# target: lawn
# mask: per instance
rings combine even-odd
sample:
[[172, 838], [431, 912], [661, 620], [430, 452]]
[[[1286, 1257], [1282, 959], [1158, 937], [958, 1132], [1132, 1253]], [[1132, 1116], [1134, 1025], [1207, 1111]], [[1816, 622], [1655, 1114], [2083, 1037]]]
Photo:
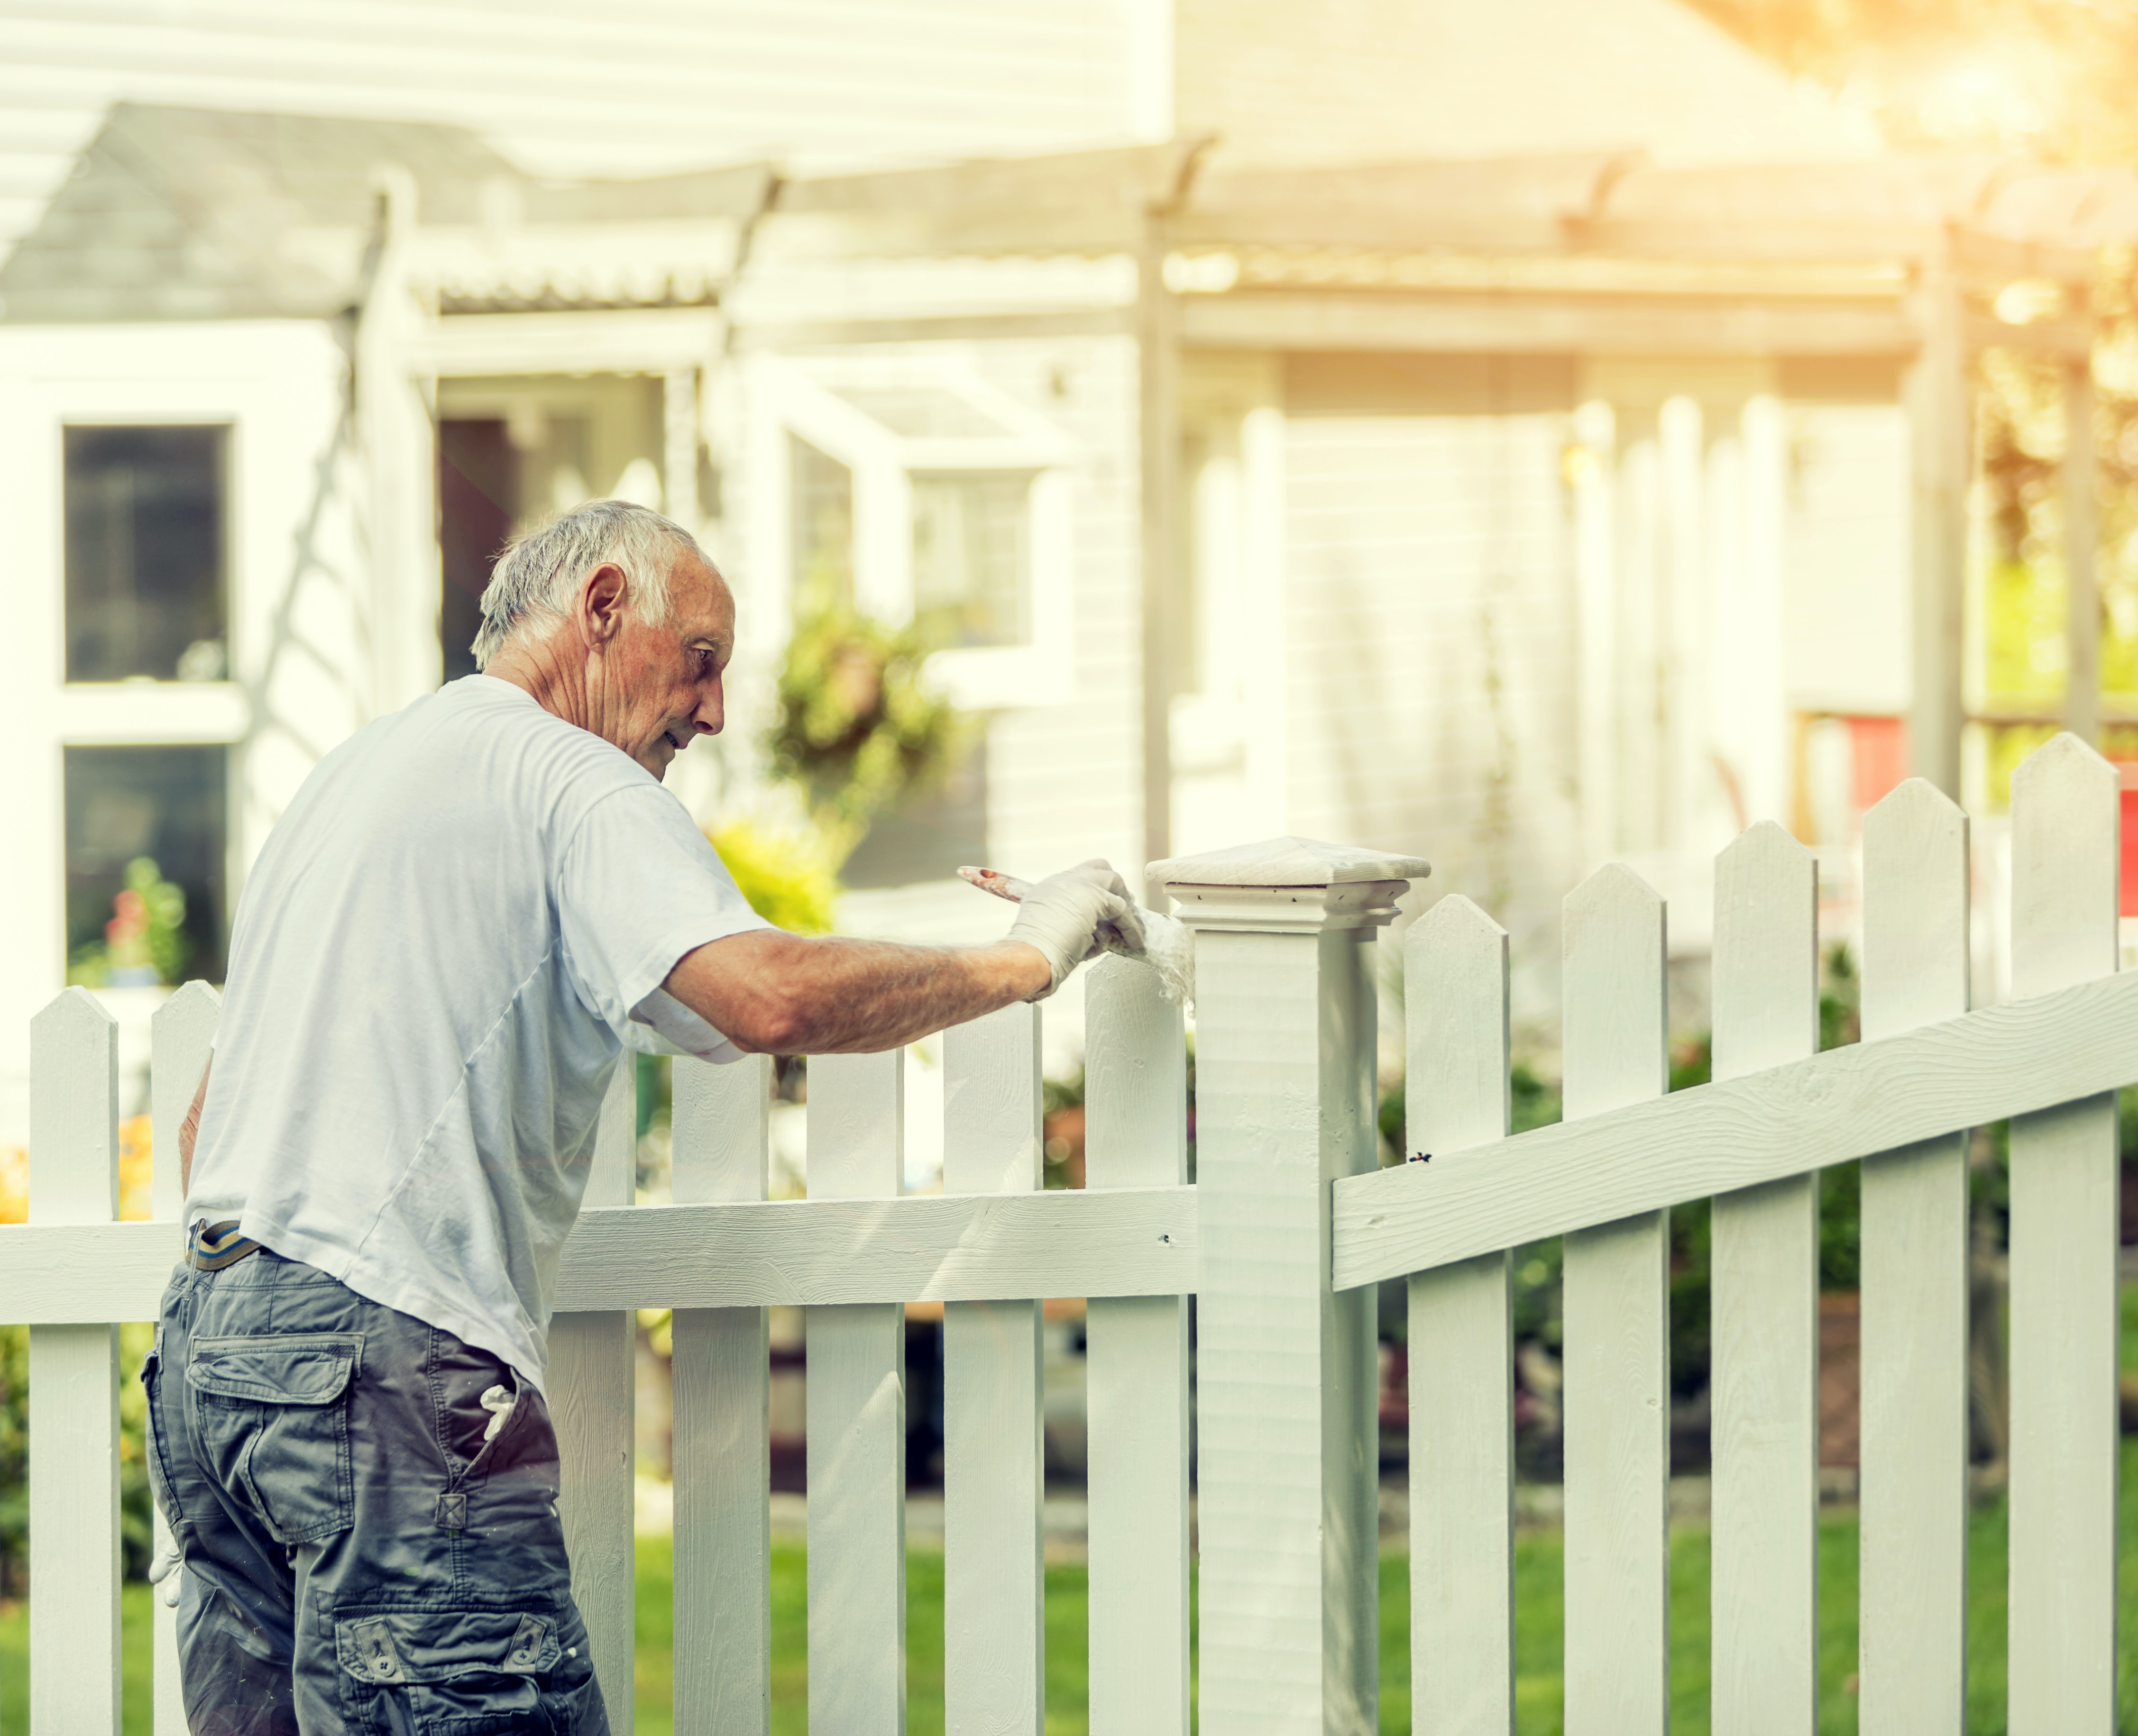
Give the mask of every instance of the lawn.
[[[1517, 1704], [1521, 1736], [1555, 1736], [1562, 1728], [1560, 1543], [1555, 1533], [1524, 1536], [1516, 1549]], [[2004, 1731], [2005, 1524], [2002, 1502], [1978, 1511], [1970, 1539], [1970, 1732], [1994, 1736]], [[1822, 1736], [1853, 1732], [1857, 1531], [1852, 1518], [1831, 1518], [1821, 1526]], [[1707, 1730], [1709, 1539], [1704, 1528], [1682, 1527], [1672, 1541], [1672, 1729], [1682, 1736]], [[1086, 1730], [1085, 1569], [1066, 1564], [1047, 1572], [1047, 1732]], [[783, 1736], [798, 1736], [807, 1729], [805, 1559], [799, 1545], [779, 1544], [773, 1557], [774, 1729]], [[644, 1539], [639, 1543], [637, 1696], [640, 1736], [669, 1736], [670, 1552], [666, 1539]], [[908, 1564], [909, 1729], [917, 1736], [943, 1730], [942, 1557], [915, 1550]], [[1406, 1558], [1389, 1554], [1381, 1563], [1382, 1730], [1403, 1733], [1409, 1725]], [[129, 1585], [124, 1597], [127, 1736], [148, 1736], [148, 1587]], [[0, 1608], [0, 1730], [27, 1729], [27, 1617], [20, 1605]], [[2124, 1621], [2121, 1667], [2125, 1729], [2138, 1731], [2138, 1631]], [[2123, 1597], [2138, 1598], [2138, 1499], [2126, 1502], [2121, 1520]], [[2125, 1487], [2138, 1475], [2138, 1440], [2124, 1446]]]

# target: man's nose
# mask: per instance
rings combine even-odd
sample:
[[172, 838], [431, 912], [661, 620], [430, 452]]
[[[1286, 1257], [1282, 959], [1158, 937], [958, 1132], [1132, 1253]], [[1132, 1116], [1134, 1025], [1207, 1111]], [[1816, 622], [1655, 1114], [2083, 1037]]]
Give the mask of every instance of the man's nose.
[[721, 730], [724, 722], [724, 695], [721, 688], [717, 683], [702, 700], [692, 714], [691, 722], [696, 732], [715, 735]]

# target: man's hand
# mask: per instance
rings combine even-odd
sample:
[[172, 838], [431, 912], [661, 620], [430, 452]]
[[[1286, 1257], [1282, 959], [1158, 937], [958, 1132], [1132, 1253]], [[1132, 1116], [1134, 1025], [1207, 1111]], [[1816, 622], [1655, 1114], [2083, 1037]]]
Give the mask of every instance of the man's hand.
[[1076, 966], [1096, 955], [1110, 939], [1120, 941], [1130, 953], [1143, 950], [1143, 933], [1137, 908], [1120, 876], [1102, 859], [1094, 859], [1039, 880], [1025, 891], [1008, 937], [1034, 946], [1047, 960], [1052, 978], [1042, 992], [1028, 997], [1036, 1000], [1053, 993]]

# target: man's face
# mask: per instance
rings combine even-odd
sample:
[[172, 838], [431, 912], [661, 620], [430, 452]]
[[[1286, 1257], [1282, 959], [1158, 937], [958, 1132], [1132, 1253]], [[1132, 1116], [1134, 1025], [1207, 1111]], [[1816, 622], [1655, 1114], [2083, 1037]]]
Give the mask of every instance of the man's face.
[[592, 694], [595, 730], [659, 778], [676, 754], [698, 734], [718, 734], [724, 723], [723, 673], [734, 651], [735, 607], [732, 595], [717, 573], [701, 561], [685, 558], [669, 573], [670, 618], [663, 626], [648, 627], [626, 614], [603, 653], [598, 695]]

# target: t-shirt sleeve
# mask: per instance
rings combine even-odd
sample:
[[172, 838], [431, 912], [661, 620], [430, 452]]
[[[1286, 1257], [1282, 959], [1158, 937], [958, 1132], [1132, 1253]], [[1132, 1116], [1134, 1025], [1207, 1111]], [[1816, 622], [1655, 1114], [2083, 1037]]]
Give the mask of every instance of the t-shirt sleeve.
[[730, 1060], [739, 1052], [710, 1026], [657, 991], [677, 961], [700, 945], [739, 933], [771, 927], [749, 908], [725, 865], [675, 796], [655, 785], [618, 790], [588, 810], [561, 857], [553, 887], [567, 972], [581, 1001], [628, 1047], [655, 1052], [688, 1052]]

